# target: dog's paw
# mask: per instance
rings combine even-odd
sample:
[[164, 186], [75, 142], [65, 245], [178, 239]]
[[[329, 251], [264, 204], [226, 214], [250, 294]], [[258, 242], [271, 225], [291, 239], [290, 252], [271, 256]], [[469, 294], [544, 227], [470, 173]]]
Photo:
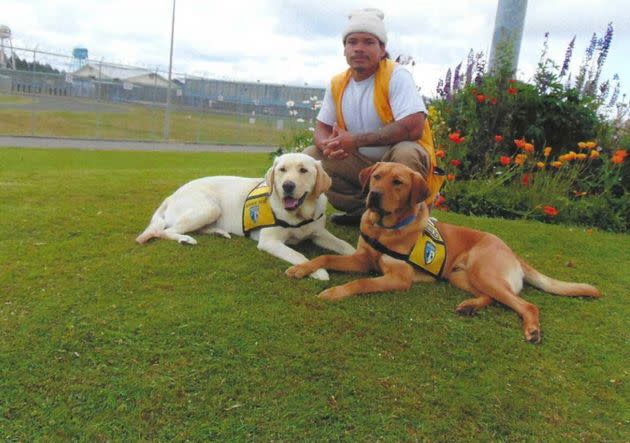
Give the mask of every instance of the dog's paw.
[[306, 269], [301, 265], [295, 265], [288, 268], [285, 272], [285, 273], [288, 277], [293, 278], [300, 279], [308, 275], [308, 273]]
[[542, 333], [539, 327], [532, 327], [525, 329], [524, 333], [526, 341], [533, 344], [537, 344], [541, 343], [542, 339]]
[[345, 293], [342, 287], [338, 286], [329, 288], [319, 293], [317, 297], [323, 300], [330, 301], [338, 301], [350, 295]]
[[314, 272], [310, 274], [310, 277], [320, 280], [328, 281], [330, 278], [328, 272], [324, 269], [319, 269]]
[[476, 314], [476, 308], [472, 306], [460, 304], [456, 307], [455, 312], [458, 314], [466, 316], [472, 316]]
[[178, 243], [183, 244], [191, 245], [195, 245], [198, 243], [197, 242], [193, 237], [186, 235], [181, 235], [179, 239], [178, 238]]
[[206, 233], [210, 234], [214, 234], [223, 237], [227, 239], [231, 239], [231, 237], [230, 233], [222, 229], [216, 228], [211, 228], [206, 231]]

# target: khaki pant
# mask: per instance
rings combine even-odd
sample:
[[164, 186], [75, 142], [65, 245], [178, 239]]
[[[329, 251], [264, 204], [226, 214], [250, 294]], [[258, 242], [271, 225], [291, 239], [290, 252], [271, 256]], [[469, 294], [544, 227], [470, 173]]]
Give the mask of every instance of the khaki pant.
[[[377, 163], [355, 151], [344, 160], [326, 159], [315, 145], [304, 149], [304, 153], [322, 162], [324, 169], [332, 179], [332, 186], [326, 194], [332, 206], [339, 210], [350, 212], [363, 209], [365, 205], [362, 189], [359, 179], [359, 172], [363, 169]], [[420, 173], [426, 178], [430, 167], [430, 160], [428, 154], [422, 146], [415, 142], [405, 141], [393, 145], [380, 160], [382, 161], [395, 162], [403, 164]]]

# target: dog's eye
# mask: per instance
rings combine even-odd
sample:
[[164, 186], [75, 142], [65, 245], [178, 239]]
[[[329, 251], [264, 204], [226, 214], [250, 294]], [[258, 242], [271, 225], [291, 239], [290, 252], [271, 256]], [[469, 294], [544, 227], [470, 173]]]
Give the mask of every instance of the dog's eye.
[[400, 180], [396, 179], [395, 179], [391, 182], [396, 186], [398, 186], [402, 184], [402, 182]]
[[281, 172], [286, 172], [286, 168], [284, 167], [280, 167], [279, 170]]
[[303, 174], [308, 172], [309, 171], [305, 168], [300, 168], [299, 172]]
[[374, 175], [371, 177], [375, 180], [380, 180], [381, 178], [381, 176], [377, 174], [375, 175]]

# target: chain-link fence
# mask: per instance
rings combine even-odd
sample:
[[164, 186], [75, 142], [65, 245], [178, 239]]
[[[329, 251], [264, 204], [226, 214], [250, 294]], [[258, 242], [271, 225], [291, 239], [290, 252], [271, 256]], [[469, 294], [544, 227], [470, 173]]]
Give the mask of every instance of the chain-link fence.
[[[167, 74], [158, 70], [108, 63], [104, 60], [83, 59], [30, 49], [14, 48], [11, 55], [5, 53], [0, 66], [0, 135], [16, 135], [102, 139], [162, 140], [168, 132], [170, 140], [198, 143], [277, 144], [294, 129], [311, 127], [325, 90], [316, 88], [220, 80], [175, 73], [169, 83]], [[169, 90], [171, 94], [168, 131], [165, 130], [165, 115]]]

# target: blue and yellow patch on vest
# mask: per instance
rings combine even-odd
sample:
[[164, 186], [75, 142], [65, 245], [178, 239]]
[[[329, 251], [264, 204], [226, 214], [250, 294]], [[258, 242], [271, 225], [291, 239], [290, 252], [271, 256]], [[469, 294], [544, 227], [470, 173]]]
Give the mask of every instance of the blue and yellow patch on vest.
[[436, 277], [441, 276], [446, 260], [447, 252], [445, 243], [439, 231], [430, 219], [422, 234], [418, 239], [414, 247], [409, 256], [408, 261], [412, 264], [418, 267]]
[[276, 218], [272, 210], [269, 200], [271, 193], [270, 187], [263, 182], [252, 190], [247, 197], [244, 204], [242, 216], [242, 223], [243, 231], [245, 235], [249, 234], [253, 230], [271, 226], [277, 226]]

